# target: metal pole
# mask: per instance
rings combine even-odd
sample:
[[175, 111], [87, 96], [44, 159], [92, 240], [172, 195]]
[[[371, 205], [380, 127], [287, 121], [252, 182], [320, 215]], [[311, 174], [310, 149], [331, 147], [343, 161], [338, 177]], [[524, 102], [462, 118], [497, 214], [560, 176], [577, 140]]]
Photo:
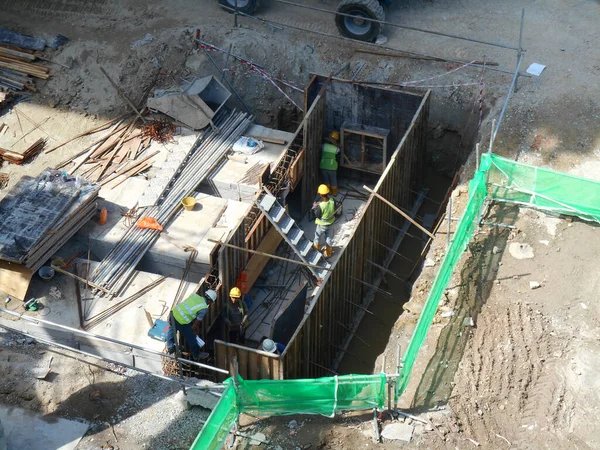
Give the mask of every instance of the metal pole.
[[479, 145], [481, 144], [477, 143], [476, 146], [476, 171], [479, 171]]
[[[248, 113], [248, 114], [252, 114], [251, 110], [250, 109], [244, 102], [239, 94], [235, 89], [227, 78], [223, 78], [229, 87], [234, 93], [238, 99], [242, 104]], [[217, 70], [222, 73], [222, 69], [221, 68], [215, 61], [209, 53], [206, 48], [203, 48], [203, 50]]]
[[452, 198], [451, 195], [448, 201], [447, 212], [447, 251], [449, 247], [451, 239], [451, 230], [452, 210]]
[[492, 122], [490, 138], [489, 146], [488, 150], [488, 154], [492, 154], [493, 152], [494, 131], [495, 129], [496, 123], [496, 119], [493, 119]]
[[237, 28], [238, 26], [238, 0], [235, 0], [235, 4], [234, 19], [234, 27]]
[[495, 138], [502, 122], [505, 113], [512, 93], [516, 84], [519, 73], [520, 67], [522, 63], [524, 55], [523, 53], [519, 53], [518, 59], [516, 68], [515, 73], [504, 104], [498, 120], [498, 122], [495, 131], [493, 132], [493, 136], [492, 143]]
[[94, 339], [101, 340], [122, 345], [129, 348], [143, 351], [163, 357], [176, 360], [180, 360], [188, 364], [226, 374], [230, 374], [228, 371], [212, 366], [181, 358], [177, 358], [171, 355], [160, 352], [155, 350], [114, 339], [70, 327], [60, 324], [30, 317], [26, 315], [10, 310], [4, 308], [0, 308], [0, 312], [5, 313], [22, 320], [37, 324], [42, 323], [54, 327], [67, 330], [74, 333]]
[[154, 373], [128, 364], [113, 360], [62, 344], [51, 341], [2, 324], [0, 324], [0, 328], [26, 336], [27, 336], [37, 341], [48, 345], [53, 346], [77, 353], [99, 360], [121, 366], [149, 375], [166, 380], [180, 383], [190, 388], [204, 389], [216, 396], [220, 397], [222, 395], [215, 393], [209, 391], [212, 389], [223, 389], [226, 387], [221, 385], [209, 386], [197, 386], [192, 384], [186, 383], [182, 380], [178, 380], [170, 377]]
[[[523, 53], [524, 51], [522, 47], [522, 39], [523, 35], [524, 23], [525, 10], [523, 7], [522, 12], [520, 25], [519, 42], [519, 47], [517, 53], [517, 65], [519, 65], [519, 57], [524, 54]], [[516, 93], [518, 89], [518, 76], [515, 82], [514, 88], [514, 92]], [[518, 68], [517, 71], [518, 73]]]
[[[225, 71], [226, 69], [227, 70], [229, 63], [229, 61], [231, 54], [233, 44], [230, 44], [228, 53], [227, 54], [225, 65], [225, 70], [224, 70], [222, 71], [222, 75], [221, 82], [223, 82], [225, 77]], [[198, 42], [197, 40], [196, 42]]]
[[395, 397], [394, 408], [397, 408], [397, 400], [399, 393], [399, 392], [400, 370], [402, 365], [401, 358], [401, 346], [402, 345], [398, 344], [397, 353], [397, 359], [396, 372], [398, 375], [397, 379], [396, 377], [395, 388]]

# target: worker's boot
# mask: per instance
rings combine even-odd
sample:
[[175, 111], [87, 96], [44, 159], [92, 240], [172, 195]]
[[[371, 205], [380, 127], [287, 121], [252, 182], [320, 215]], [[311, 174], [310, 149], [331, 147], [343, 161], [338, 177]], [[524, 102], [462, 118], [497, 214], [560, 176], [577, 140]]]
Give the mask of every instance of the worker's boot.
[[323, 253], [324, 257], [328, 258], [332, 256], [333, 250], [329, 245], [326, 245], [323, 251]]
[[209, 358], [209, 353], [205, 352], [201, 352], [196, 356], [194, 356], [194, 360], [199, 361], [205, 360]]
[[317, 251], [320, 251], [320, 245], [316, 243], [314, 243], [313, 246]]
[[331, 191], [333, 196], [337, 196], [339, 192], [338, 188], [339, 187], [336, 186], [332, 187]]

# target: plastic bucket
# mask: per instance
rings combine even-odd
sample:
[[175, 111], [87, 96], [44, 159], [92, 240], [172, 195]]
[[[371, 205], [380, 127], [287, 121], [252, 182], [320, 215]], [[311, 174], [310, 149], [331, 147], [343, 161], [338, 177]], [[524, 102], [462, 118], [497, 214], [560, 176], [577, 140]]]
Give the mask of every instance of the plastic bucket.
[[55, 271], [49, 266], [44, 266], [39, 269], [38, 273], [40, 277], [44, 280], [48, 280], [52, 279], [55, 274]]
[[189, 211], [193, 210], [196, 204], [196, 199], [193, 197], [186, 197], [181, 200], [181, 203], [185, 210]]

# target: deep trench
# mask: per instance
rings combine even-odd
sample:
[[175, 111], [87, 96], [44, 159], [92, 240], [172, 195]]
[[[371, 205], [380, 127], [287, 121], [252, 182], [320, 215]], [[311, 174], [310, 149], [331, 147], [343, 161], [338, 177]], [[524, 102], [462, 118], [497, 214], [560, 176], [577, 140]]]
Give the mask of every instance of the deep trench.
[[[388, 267], [397, 277], [386, 274], [380, 288], [392, 294], [392, 298], [378, 292], [368, 308], [373, 313], [364, 315], [337, 370], [339, 374], [373, 373], [376, 360], [385, 350], [394, 325], [403, 312], [403, 305], [410, 299], [413, 283], [419, 277], [425, 257], [420, 257], [429, 237], [412, 224], [396, 252], [403, 256], [395, 255]], [[434, 136], [430, 131], [427, 137], [427, 164], [424, 170], [423, 182], [421, 188], [427, 189], [426, 198], [417, 213], [416, 221], [432, 228], [436, 225], [433, 221], [437, 215], [452, 183], [453, 176], [460, 168], [468, 156], [471, 144], [458, 133], [448, 129], [442, 136]]]

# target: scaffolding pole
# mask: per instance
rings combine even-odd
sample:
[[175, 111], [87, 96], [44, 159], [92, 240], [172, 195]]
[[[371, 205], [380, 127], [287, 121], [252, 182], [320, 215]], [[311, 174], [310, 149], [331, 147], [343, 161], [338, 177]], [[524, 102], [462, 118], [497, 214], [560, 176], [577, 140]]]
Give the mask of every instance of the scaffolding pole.
[[36, 324], [44, 324], [69, 331], [92, 339], [104, 341], [122, 345], [128, 348], [135, 349], [170, 359], [184, 362], [191, 365], [225, 374], [229, 374], [228, 371], [212, 366], [185, 359], [166, 354], [159, 351], [129, 343], [115, 339], [99, 335], [86, 331], [81, 330], [41, 319], [34, 318], [14, 311], [3, 308], [0, 308], [0, 312], [7, 314], [22, 320]]

